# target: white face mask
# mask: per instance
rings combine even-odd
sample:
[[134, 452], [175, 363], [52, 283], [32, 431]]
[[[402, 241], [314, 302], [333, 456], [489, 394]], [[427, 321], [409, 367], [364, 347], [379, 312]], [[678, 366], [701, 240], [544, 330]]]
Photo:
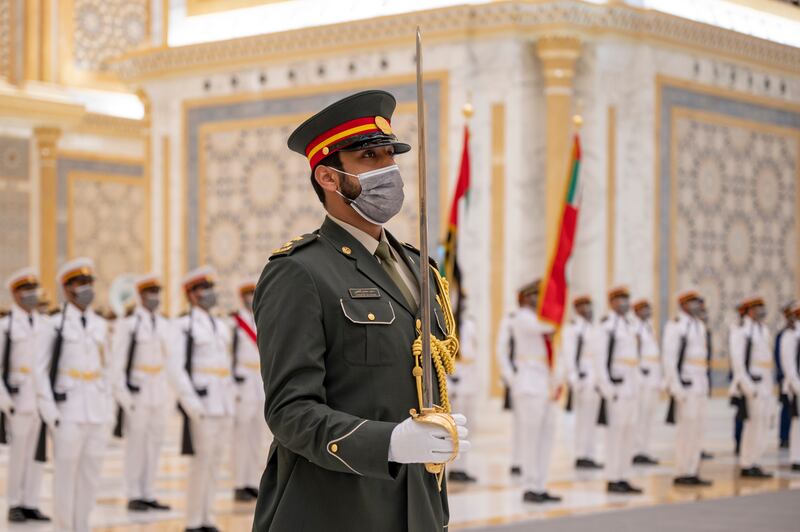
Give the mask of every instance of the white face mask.
[[357, 178], [361, 185], [361, 192], [357, 198], [353, 199], [347, 198], [337, 190], [337, 193], [350, 203], [351, 207], [355, 210], [366, 220], [376, 225], [383, 225], [401, 211], [404, 199], [403, 180], [397, 165], [391, 165], [386, 167], [359, 174], [353, 174], [336, 169], [332, 170]]

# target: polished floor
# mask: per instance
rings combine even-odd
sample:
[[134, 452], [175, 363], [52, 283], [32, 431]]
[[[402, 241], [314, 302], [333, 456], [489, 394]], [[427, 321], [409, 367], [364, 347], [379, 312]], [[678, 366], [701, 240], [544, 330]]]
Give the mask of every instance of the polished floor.
[[[703, 475], [715, 481], [713, 488], [673, 488], [671, 467], [674, 429], [662, 424], [655, 432], [654, 453], [662, 462], [660, 466], [635, 468], [634, 483], [646, 489], [644, 495], [635, 497], [606, 494], [602, 472], [576, 472], [572, 467], [573, 458], [571, 440], [573, 417], [564, 413], [559, 420], [549, 490], [565, 497], [560, 504], [533, 505], [522, 501], [521, 487], [509, 476], [510, 416], [493, 403], [484, 405], [474, 425], [473, 438], [474, 447], [469, 458], [471, 472], [480, 482], [466, 486], [450, 485], [451, 530], [465, 530], [498, 525], [656, 505], [716, 499], [734, 496], [800, 488], [800, 474], [790, 472], [787, 467], [787, 452], [777, 449], [777, 437], [764, 463], [777, 474], [774, 479], [764, 481], [742, 480], [736, 476], [730, 433], [732, 412], [723, 399], [713, 399], [704, 446], [715, 458], [702, 464]], [[109, 532], [181, 532], [187, 464], [178, 454], [179, 425], [176, 417], [171, 424], [158, 478], [158, 498], [174, 506], [171, 512], [133, 514], [126, 511], [122, 477], [122, 446], [113, 440], [107, 452], [97, 506], [92, 516], [93, 530]], [[232, 496], [232, 483], [229, 466], [226, 462], [217, 497], [218, 526], [227, 532], [250, 530], [254, 504], [234, 503]], [[53, 527], [28, 524], [12, 526], [0, 519], [0, 530], [47, 531]], [[7, 465], [7, 449], [0, 446], [0, 495], [5, 493], [5, 473]], [[45, 474], [43, 508], [49, 513], [52, 471], [49, 465]]]

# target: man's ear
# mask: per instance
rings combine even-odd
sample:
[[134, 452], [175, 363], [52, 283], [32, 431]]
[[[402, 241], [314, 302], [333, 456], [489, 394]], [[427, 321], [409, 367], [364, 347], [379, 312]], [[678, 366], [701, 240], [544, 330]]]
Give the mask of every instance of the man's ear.
[[340, 174], [327, 166], [319, 165], [314, 169], [314, 178], [321, 188], [329, 192], [335, 193], [339, 187]]

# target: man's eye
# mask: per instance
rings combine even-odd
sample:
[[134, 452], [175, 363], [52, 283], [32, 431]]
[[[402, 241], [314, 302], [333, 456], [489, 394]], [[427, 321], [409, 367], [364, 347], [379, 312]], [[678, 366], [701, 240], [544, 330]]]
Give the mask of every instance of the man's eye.
[[364, 158], [374, 158], [375, 156], [375, 152], [372, 150], [368, 150], [364, 152], [362, 156]]

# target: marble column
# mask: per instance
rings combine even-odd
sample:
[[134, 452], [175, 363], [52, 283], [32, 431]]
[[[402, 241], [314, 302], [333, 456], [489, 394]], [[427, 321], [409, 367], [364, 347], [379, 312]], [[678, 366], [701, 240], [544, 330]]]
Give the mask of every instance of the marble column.
[[536, 50], [543, 69], [545, 85], [546, 117], [545, 208], [546, 248], [549, 254], [556, 236], [567, 178], [567, 165], [569, 160], [572, 106], [573, 84], [576, 62], [580, 55], [581, 43], [578, 38], [570, 36], [544, 36], [537, 41]]

